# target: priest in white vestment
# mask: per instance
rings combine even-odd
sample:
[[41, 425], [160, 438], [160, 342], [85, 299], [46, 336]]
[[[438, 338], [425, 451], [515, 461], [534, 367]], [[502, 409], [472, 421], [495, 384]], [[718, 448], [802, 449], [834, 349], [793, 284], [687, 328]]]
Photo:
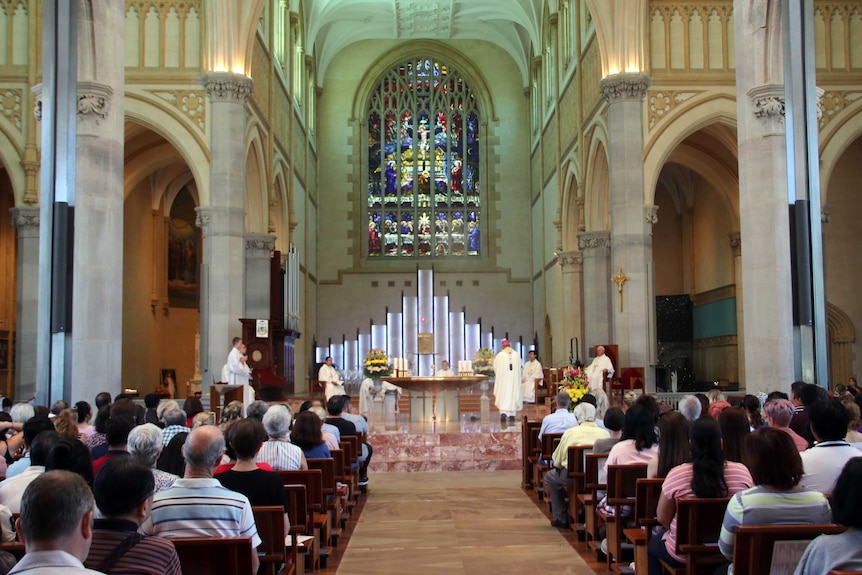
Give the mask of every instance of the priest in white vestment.
[[521, 409], [523, 401], [521, 391], [521, 358], [512, 348], [508, 339], [502, 341], [503, 350], [495, 356], [494, 364], [495, 382], [494, 386], [495, 404], [501, 415], [501, 421], [508, 417], [510, 421], [514, 421], [516, 412]]
[[332, 356], [325, 357], [325, 362], [320, 368], [318, 376], [318, 380], [325, 385], [325, 398], [327, 402], [332, 397], [336, 395], [347, 395], [342, 381], [333, 365]]
[[524, 364], [522, 372], [522, 391], [523, 401], [532, 403], [536, 401], [535, 394], [535, 381], [544, 379], [542, 364], [537, 360], [537, 355], [535, 350], [529, 350], [529, 360]]
[[244, 386], [243, 393], [243, 399], [244, 413], [247, 413], [247, 408], [254, 399], [254, 390], [250, 387], [251, 369], [247, 364], [246, 347], [241, 338], [235, 337], [233, 340], [233, 347], [229, 353], [226, 364], [223, 370], [222, 377], [228, 385], [240, 385]]
[[605, 348], [600, 345], [596, 347], [596, 355], [590, 365], [583, 371], [588, 378], [590, 391], [600, 390], [604, 390], [604, 380], [605, 376], [612, 376], [614, 372], [614, 367], [609, 357], [605, 353]]
[[443, 360], [441, 365], [441, 369], [438, 369], [435, 373], [435, 377], [456, 377], [456, 374], [451, 370], [449, 362], [445, 360]]

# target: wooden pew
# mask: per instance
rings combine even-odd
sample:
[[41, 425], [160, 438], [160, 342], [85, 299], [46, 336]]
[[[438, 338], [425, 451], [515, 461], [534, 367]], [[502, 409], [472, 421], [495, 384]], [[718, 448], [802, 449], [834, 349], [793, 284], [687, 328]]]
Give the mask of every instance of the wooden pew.
[[580, 517], [581, 506], [579, 504], [578, 494], [585, 492], [585, 474], [584, 463], [585, 455], [592, 452], [592, 448], [588, 446], [571, 446], [568, 448], [567, 465], [567, 475], [572, 481], [572, 487], [568, 489], [569, 505], [569, 516], [571, 517], [573, 524], [581, 524]]
[[538, 435], [541, 428], [541, 421], [529, 420], [525, 414], [522, 418], [521, 432], [522, 430], [522, 489], [537, 489], [538, 486], [533, 485], [533, 468], [539, 456], [541, 449], [541, 445], [538, 439]]
[[648, 571], [648, 545], [651, 538], [653, 528], [659, 525], [656, 515], [658, 501], [664, 478], [642, 478], [637, 480], [634, 513], [636, 527], [624, 530], [624, 535], [629, 542], [634, 545], [635, 572], [644, 573]]
[[252, 546], [250, 537], [203, 537], [199, 538], [187, 538], [171, 539], [177, 551], [183, 575], [247, 575], [252, 572]]
[[585, 538], [588, 545], [596, 546], [598, 535], [598, 525], [596, 519], [597, 492], [606, 488], [605, 484], [598, 482], [599, 471], [606, 464], [608, 453], [595, 454], [591, 453], [585, 456], [585, 489], [583, 493], [578, 494], [579, 504], [584, 508], [585, 528]]
[[284, 515], [285, 511], [283, 506], [256, 506], [252, 508], [258, 533], [263, 543], [257, 549], [263, 573], [270, 575], [276, 575], [280, 566], [286, 562], [285, 549], [285, 538]]
[[[312, 537], [312, 549], [300, 544], [299, 537], [308, 534], [314, 530], [308, 527], [308, 516], [306, 490], [304, 485], [293, 484], [284, 486], [288, 502], [288, 514], [290, 525], [289, 533], [291, 554], [289, 558], [295, 575], [304, 575], [305, 557], [312, 550], [313, 556], [317, 556], [316, 538]], [[286, 567], [284, 575], [291, 575]]]
[[346, 489], [346, 495], [342, 503], [342, 514], [340, 520], [340, 528], [345, 529], [347, 516], [353, 512], [354, 502], [350, 495], [350, 485], [351, 479], [350, 466], [346, 459], [346, 455], [344, 449], [331, 449], [330, 452], [335, 463], [336, 480], [344, 485], [343, 489]]
[[547, 433], [542, 437], [539, 458], [533, 465], [533, 484], [539, 500], [543, 500], [544, 496], [544, 486], [543, 479], [545, 474], [549, 471], [552, 466], [551, 461], [552, 455], [562, 436], [562, 433]]
[[309, 519], [308, 523], [311, 527], [311, 533], [318, 538], [318, 552], [316, 556], [310, 557], [311, 569], [316, 571], [319, 567], [325, 567], [332, 548], [328, 545], [331, 531], [331, 524], [323, 493], [323, 483], [321, 470], [278, 471], [284, 485], [298, 484], [305, 485]]
[[[647, 464], [632, 464], [628, 465], [607, 465], [607, 504], [614, 507], [614, 514], [599, 511], [599, 515], [605, 521], [608, 544], [606, 558], [608, 569], [612, 566], [612, 557], [618, 563], [623, 561], [621, 557], [623, 538], [623, 530], [628, 521], [633, 521], [637, 479], [646, 479]], [[632, 507], [632, 514], [626, 518], [623, 514], [623, 505]]]
[[718, 541], [724, 514], [729, 498], [708, 499], [704, 498], [685, 498], [677, 500], [677, 530], [676, 553], [686, 559], [686, 565], [680, 569], [662, 562], [664, 572], [673, 575], [693, 575], [707, 567], [710, 573], [718, 565], [727, 561], [718, 549]]
[[319, 469], [322, 473], [322, 486], [326, 512], [330, 514], [330, 518], [331, 530], [329, 538], [332, 546], [337, 548], [339, 536], [342, 534], [341, 523], [341, 500], [339, 496], [335, 471], [335, 462], [333, 458], [307, 458], [308, 469]]
[[751, 575], [768, 574], [772, 563], [774, 546], [777, 541], [810, 541], [822, 534], [837, 534], [846, 531], [847, 527], [834, 524], [803, 524], [797, 525], [775, 524], [773, 525], [747, 526], [740, 526], [735, 529], [734, 552], [734, 575]]

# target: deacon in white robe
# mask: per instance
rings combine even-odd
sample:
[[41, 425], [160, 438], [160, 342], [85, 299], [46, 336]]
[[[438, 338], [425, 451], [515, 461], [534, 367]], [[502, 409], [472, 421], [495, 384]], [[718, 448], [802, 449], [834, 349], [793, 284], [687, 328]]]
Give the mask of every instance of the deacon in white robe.
[[521, 358], [512, 348], [508, 340], [502, 340], [503, 350], [495, 356], [494, 365], [495, 382], [494, 386], [495, 404], [501, 415], [501, 421], [507, 417], [513, 422], [516, 413], [522, 406], [523, 401], [521, 391]]
[[584, 371], [588, 379], [590, 391], [600, 390], [604, 390], [604, 379], [606, 370], [608, 376], [612, 376], [614, 372], [614, 367], [609, 357], [605, 355], [605, 349], [602, 345], [596, 347], [596, 355], [592, 362]]
[[522, 372], [522, 394], [524, 402], [535, 402], [535, 381], [544, 379], [542, 364], [538, 361], [535, 350], [529, 350], [529, 360], [524, 364]]
[[332, 357], [325, 357], [325, 362], [321, 367], [319, 371], [318, 378], [320, 382], [325, 384], [325, 398], [327, 402], [332, 397], [336, 395], [347, 395], [342, 381], [332, 363]]

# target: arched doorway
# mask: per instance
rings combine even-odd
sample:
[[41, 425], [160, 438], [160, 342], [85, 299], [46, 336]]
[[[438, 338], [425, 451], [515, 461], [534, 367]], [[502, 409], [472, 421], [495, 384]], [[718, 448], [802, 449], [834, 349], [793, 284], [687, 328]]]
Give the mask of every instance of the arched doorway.
[[737, 320], [737, 308], [741, 309], [739, 266], [738, 234], [739, 226], [737, 154], [735, 129], [722, 123], [713, 123], [690, 134], [675, 147], [660, 171], [653, 202], [658, 206], [658, 222], [653, 228], [653, 257], [655, 268], [657, 355], [657, 388], [669, 389], [673, 370], [682, 389], [690, 389], [698, 382], [728, 381], [739, 383], [742, 363], [738, 338], [742, 331]]
[[176, 388], [169, 391], [179, 397], [185, 397], [190, 391], [186, 384], [196, 376], [196, 343], [200, 323], [199, 302], [199, 269], [203, 244], [200, 231], [195, 225], [195, 209], [199, 204], [197, 188], [189, 166], [178, 150], [160, 134], [133, 121], [126, 121], [125, 131], [124, 275], [123, 280], [123, 385], [144, 394], [157, 391], [170, 372]]

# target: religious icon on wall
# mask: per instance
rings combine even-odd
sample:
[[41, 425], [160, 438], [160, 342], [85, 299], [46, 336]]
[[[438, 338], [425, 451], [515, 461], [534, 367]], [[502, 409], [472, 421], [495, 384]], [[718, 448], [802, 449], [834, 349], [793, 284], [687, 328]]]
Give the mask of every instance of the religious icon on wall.
[[160, 383], [158, 389], [159, 394], [172, 398], [177, 397], [176, 374], [176, 369], [161, 369], [160, 374], [161, 372]]
[[191, 223], [181, 218], [171, 218], [169, 225], [168, 242], [168, 296], [171, 307], [179, 307], [198, 308], [198, 263], [199, 243], [197, 231]]

